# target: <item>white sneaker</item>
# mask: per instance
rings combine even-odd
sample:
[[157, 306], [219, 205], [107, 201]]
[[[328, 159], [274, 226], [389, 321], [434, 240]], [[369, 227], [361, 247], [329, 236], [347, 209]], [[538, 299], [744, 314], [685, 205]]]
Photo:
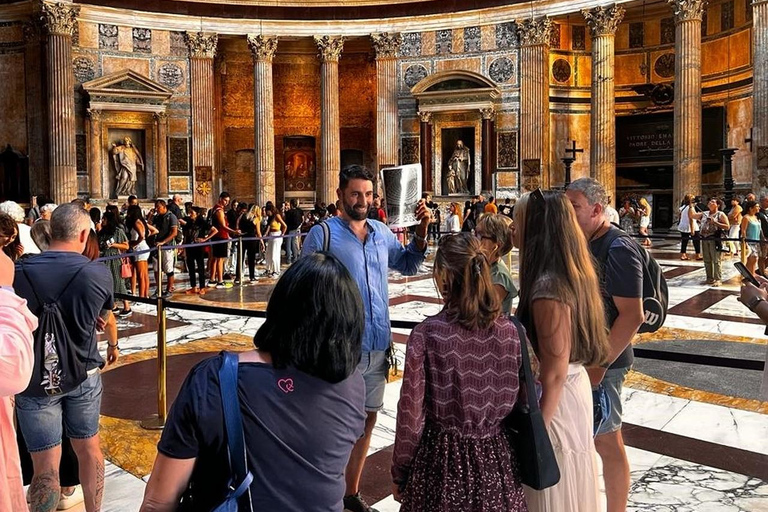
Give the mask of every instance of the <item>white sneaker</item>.
[[84, 496], [83, 491], [81, 485], [76, 485], [71, 495], [65, 495], [62, 491], [59, 503], [56, 510], [67, 510], [79, 504], [84, 502]]

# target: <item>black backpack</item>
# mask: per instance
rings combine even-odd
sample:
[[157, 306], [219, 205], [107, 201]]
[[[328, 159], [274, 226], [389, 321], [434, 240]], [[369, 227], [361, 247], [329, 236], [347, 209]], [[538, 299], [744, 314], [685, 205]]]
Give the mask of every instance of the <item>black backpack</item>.
[[[615, 240], [622, 237], [632, 240], [642, 258], [643, 268], [643, 301], [644, 321], [638, 330], [639, 333], [656, 332], [664, 323], [666, 318], [669, 300], [668, 287], [661, 268], [648, 252], [643, 248], [623, 230], [611, 225], [611, 229], [598, 241], [602, 242], [593, 255], [600, 265], [601, 286], [604, 282], [603, 269], [607, 262], [609, 249]], [[614, 320], [617, 313], [611, 301], [611, 314]]]
[[77, 270], [53, 301], [43, 302], [37, 294], [35, 284], [30, 278], [22, 262], [20, 267], [40, 306], [34, 313], [38, 318], [38, 327], [34, 334], [34, 368], [29, 385], [20, 395], [27, 397], [38, 397], [55, 396], [71, 391], [84, 382], [87, 377], [85, 363], [79, 360], [76, 353], [65, 322], [58, 304], [61, 297], [87, 264]]

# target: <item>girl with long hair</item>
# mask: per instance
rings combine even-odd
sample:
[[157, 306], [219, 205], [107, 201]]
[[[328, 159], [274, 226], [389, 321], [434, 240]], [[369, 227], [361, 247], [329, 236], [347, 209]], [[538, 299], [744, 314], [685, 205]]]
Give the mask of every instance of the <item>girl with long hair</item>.
[[452, 202], [450, 206], [449, 214], [446, 219], [447, 231], [453, 233], [457, 233], [461, 231], [461, 211], [458, 203]]
[[743, 209], [743, 214], [740, 227], [740, 238], [748, 241], [746, 245], [746, 265], [750, 272], [754, 274], [759, 255], [759, 242], [755, 241], [761, 239], [761, 225], [760, 220], [756, 217], [759, 210], [759, 205], [753, 201], [745, 201]]
[[398, 405], [397, 424], [392, 472], [395, 499], [402, 502], [401, 512], [434, 512], [467, 511], [521, 512], [527, 510], [516, 464], [501, 422], [511, 411], [518, 398], [521, 358], [519, 334], [507, 315], [501, 315], [501, 304], [491, 279], [490, 263], [479, 241], [468, 232], [441, 238], [435, 260], [433, 276], [444, 303], [442, 311], [414, 328], [408, 340], [401, 395]]
[[[129, 237], [129, 246], [133, 252], [149, 251], [149, 246], [146, 239], [153, 234], [157, 234], [157, 229], [147, 223], [139, 205], [131, 205], [128, 209], [126, 217], [126, 226], [130, 230]], [[131, 282], [132, 294], [136, 295], [138, 286], [138, 296], [143, 297], [149, 297], [149, 275], [148, 266], [149, 252], [145, 252], [133, 256], [134, 264], [134, 270]]]
[[[117, 256], [129, 250], [129, 242], [125, 233], [119, 224], [119, 218], [111, 211], [106, 211], [102, 217], [101, 226], [98, 232], [99, 248], [101, 257], [108, 257]], [[121, 267], [122, 259], [110, 259], [105, 262], [111, 273], [113, 280], [113, 289], [114, 293], [126, 294], [125, 279], [121, 274]], [[123, 309], [117, 313], [120, 316], [128, 316], [132, 314], [130, 304], [127, 300], [123, 300]]]
[[642, 246], [651, 247], [652, 243], [649, 237], [648, 229], [650, 224], [651, 207], [645, 197], [640, 197], [638, 200], [638, 207], [637, 212], [640, 218], [639, 223], [639, 234], [643, 236]]
[[608, 336], [598, 278], [585, 236], [577, 223], [574, 208], [563, 193], [537, 191], [523, 195], [516, 205], [513, 232], [515, 244], [520, 250], [520, 297], [517, 314], [527, 331], [539, 361], [539, 378], [542, 386], [541, 409], [560, 468], [561, 478], [557, 485], [541, 491], [525, 488], [529, 509], [533, 512], [593, 512], [600, 509], [596, 453], [593, 437], [593, 408], [591, 386], [585, 367], [603, 365], [608, 354]]
[[478, 221], [474, 234], [479, 238], [491, 265], [491, 273], [494, 287], [502, 304], [502, 313], [507, 315], [512, 313], [512, 301], [518, 294], [509, 270], [502, 258], [511, 252], [513, 247], [512, 234], [512, 219], [502, 214], [484, 214]]

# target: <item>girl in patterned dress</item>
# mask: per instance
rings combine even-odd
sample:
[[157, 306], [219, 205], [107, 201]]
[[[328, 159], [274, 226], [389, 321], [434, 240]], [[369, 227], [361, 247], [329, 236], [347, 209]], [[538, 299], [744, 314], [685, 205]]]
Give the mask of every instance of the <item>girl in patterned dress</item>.
[[401, 395], [398, 405], [397, 424], [392, 472], [394, 498], [402, 503], [401, 512], [527, 512], [514, 455], [502, 427], [502, 421], [509, 414], [518, 398], [520, 358], [520, 341], [514, 324], [501, 313], [501, 303], [492, 283], [489, 262], [478, 239], [466, 232], [441, 238], [435, 260], [434, 278], [444, 302], [442, 311], [415, 327], [408, 341]]

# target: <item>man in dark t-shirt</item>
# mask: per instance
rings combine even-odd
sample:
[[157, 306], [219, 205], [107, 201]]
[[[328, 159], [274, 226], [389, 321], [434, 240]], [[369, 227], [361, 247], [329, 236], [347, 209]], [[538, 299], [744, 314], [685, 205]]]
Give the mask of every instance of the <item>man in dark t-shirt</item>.
[[[601, 281], [601, 291], [606, 313], [606, 319], [610, 329], [609, 339], [610, 347], [608, 359], [610, 364], [609, 368], [589, 368], [588, 372], [593, 386], [602, 386], [611, 403], [611, 408], [597, 432], [595, 446], [602, 459], [608, 512], [626, 511], [630, 482], [629, 466], [621, 433], [621, 391], [623, 383], [633, 361], [633, 355], [631, 342], [644, 320], [642, 304], [643, 288], [643, 259], [639, 245], [630, 238], [623, 236], [614, 239], [607, 251], [607, 259], [599, 261], [597, 270]], [[590, 249], [594, 257], [605, 253], [603, 246], [611, 230], [619, 230], [608, 222], [604, 214], [604, 208], [607, 203], [607, 193], [598, 181], [592, 178], [580, 178], [569, 185], [566, 194], [574, 208], [576, 219], [590, 244]]]
[[[90, 232], [90, 215], [79, 204], [61, 204], [53, 213], [50, 222], [52, 240], [47, 252], [31, 257], [17, 264], [13, 288], [19, 296], [27, 300], [30, 310], [37, 315], [41, 314], [43, 303], [57, 303], [69, 340], [69, 349], [53, 340], [53, 346], [49, 346], [47, 333], [45, 341], [35, 340], [35, 355], [45, 353], [45, 370], [40, 374], [33, 375], [30, 390], [41, 385], [65, 369], [59, 365], [71, 360], [78, 361], [86, 372], [86, 379], [73, 389], [62, 389], [63, 393], [40, 397], [34, 392], [17, 395], [16, 404], [19, 425], [32, 457], [34, 472], [30, 497], [32, 510], [50, 510], [48, 503], [58, 503], [60, 496], [58, 477], [61, 457], [62, 425], [65, 426], [80, 465], [81, 482], [86, 503], [102, 503], [104, 464], [99, 441], [99, 419], [102, 388], [100, 369], [105, 365], [97, 346], [97, 324], [100, 318], [106, 319], [108, 339], [107, 362], [113, 365], [118, 359], [117, 331], [112, 309], [114, 305], [112, 276], [104, 264], [91, 261], [82, 254]], [[67, 350], [66, 357], [59, 350]], [[53, 474], [53, 479], [44, 476]]]
[[[155, 203], [156, 214], [153, 218], [152, 224], [159, 230], [156, 236], [156, 247], [173, 246], [179, 229], [179, 222], [175, 215], [169, 211], [164, 200], [157, 200]], [[158, 264], [156, 252], [153, 254], [156, 282], [160, 284], [160, 271], [164, 272], [167, 277], [167, 287], [164, 296], [169, 296], [174, 292], [175, 278], [176, 250], [172, 249], [162, 250], [162, 270]], [[158, 286], [157, 295], [161, 295], [162, 291]]]
[[299, 206], [299, 201], [294, 198], [290, 200], [290, 208], [285, 212], [284, 219], [287, 226], [287, 235], [293, 235], [284, 239], [284, 246], [288, 263], [292, 263], [298, 259], [300, 255], [299, 250], [299, 239], [300, 229], [304, 219], [304, 211]]

